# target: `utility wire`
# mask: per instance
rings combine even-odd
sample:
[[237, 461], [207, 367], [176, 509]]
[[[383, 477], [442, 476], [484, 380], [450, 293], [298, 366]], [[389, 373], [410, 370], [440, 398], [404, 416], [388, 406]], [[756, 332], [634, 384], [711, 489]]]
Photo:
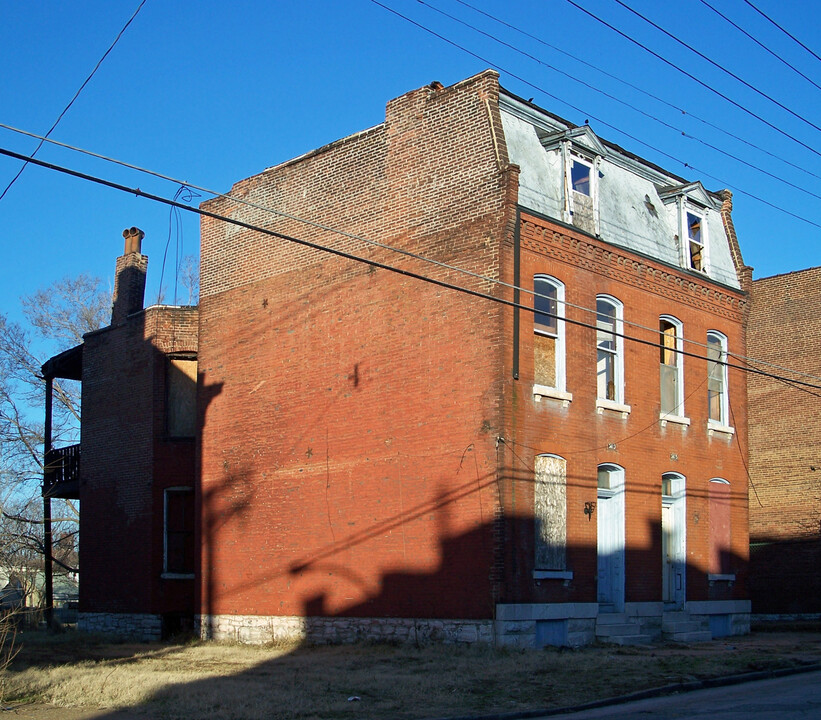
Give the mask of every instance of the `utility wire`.
[[[103, 178], [28, 156], [0, 147], [0, 155], [23, 161], [28, 160], [31, 164], [140, 197], [262, 234], [373, 267], [506, 306], [532, 313], [536, 312], [535, 307], [435, 278], [373, 259], [367, 259], [350, 252], [266, 228], [200, 208], [192, 207], [181, 202], [143, 191], [138, 187], [130, 187]], [[683, 350], [675, 350], [679, 355], [707, 361], [749, 373], [776, 379], [788, 379], [753, 367], [734, 364], [722, 359], [713, 359]], [[608, 330], [608, 335], [658, 349], [660, 343]], [[559, 318], [566, 323], [592, 330], [599, 330], [596, 325], [568, 318]], [[821, 386], [799, 380], [790, 380], [792, 383], [821, 391]], [[558, 316], [539, 311], [543, 314], [558, 318]]]
[[[32, 154], [33, 157], [41, 148], [45, 141], [55, 129], [64, 116], [75, 102], [82, 91], [90, 81], [106, 58], [113, 49], [142, 8], [147, 0], [141, 0], [139, 5], [120, 31], [113, 42], [105, 52], [88, 76], [55, 121], [37, 146]], [[0, 195], [0, 201], [4, 198], [7, 193], [26, 168], [28, 163], [26, 161], [21, 167], [17, 173], [7, 185]]]
[[[755, 194], [744, 190], [728, 182], [674, 156], [615, 126], [594, 114], [585, 112], [577, 106], [551, 93], [542, 87], [472, 51], [467, 48], [419, 23], [377, 0], [369, 0], [374, 4], [382, 8], [473, 57], [490, 67], [504, 73], [550, 98], [581, 114], [593, 119], [603, 126], [611, 129], [636, 143], [649, 149], [668, 159], [715, 181], [745, 196], [755, 200], [779, 212], [821, 229], [821, 224], [792, 212]], [[820, 152], [797, 140], [797, 141], [821, 157]], [[770, 126], [784, 134], [775, 126]], [[566, 0], [574, 5], [573, 0]], [[578, 5], [585, 13], [590, 14]]]
[[805, 187], [791, 182], [783, 178], [741, 158], [715, 145], [711, 144], [648, 112], [639, 108], [623, 99], [554, 66], [541, 60], [537, 57], [470, 24], [465, 21], [442, 10], [423, 0], [417, 0], [418, 3], [444, 16], [545, 67], [599, 94], [652, 120], [686, 138], [693, 140], [718, 153], [725, 156], [792, 188], [820, 200], [821, 196]]
[[622, 0], [612, 0], [665, 35], [707, 62], [756, 93], [814, 129], [821, 132], [821, 128], [782, 103], [745, 80], [671, 33], [656, 23], [629, 6]]
[[597, 72], [642, 94], [683, 115], [688, 116], [714, 130], [792, 168], [817, 179], [821, 179], [821, 175], [816, 174], [806, 167], [792, 162], [783, 157], [764, 148], [694, 113], [676, 105], [650, 92], [643, 88], [615, 75], [600, 67], [566, 51], [499, 18], [463, 0], [455, 0], [460, 4], [516, 32]]
[[814, 56], [817, 60], [821, 61], [821, 57], [789, 32], [757, 7], [749, 0], [745, 0], [746, 4], [749, 6], [791, 39], [809, 53]]
[[818, 89], [821, 90], [821, 85], [817, 84], [814, 80], [794, 66], [781, 56], [775, 52], [744, 29], [706, 0], [699, 0], [704, 6], [711, 10], [744, 35], [751, 40], [777, 60], [786, 66], [804, 79]]
[[800, 145], [821, 158], [821, 152], [782, 129], [711, 86], [694, 75], [651, 49], [583, 7], [574, 0], [565, 0], [569, 3], [590, 17], [655, 57], [673, 69], [689, 78], [704, 88], [718, 96], [745, 113], [761, 122], [783, 136]]
[[[462, 274], [480, 281], [493, 284], [538, 298], [545, 299], [549, 298], [529, 288], [518, 286], [430, 258], [359, 235], [275, 209], [243, 198], [223, 193], [119, 160], [50, 139], [49, 143], [151, 176], [168, 181], [180, 186], [174, 199], [178, 199], [181, 190], [185, 189], [184, 202], [191, 202], [195, 196], [200, 197], [194, 190], [237, 203], [333, 234], [342, 236], [375, 247], [428, 263], [440, 268]], [[761, 360], [747, 357], [736, 353], [728, 352], [729, 356], [745, 361], [753, 362], [786, 372], [820, 381], [821, 377], [798, 371]], [[563, 300], [558, 302], [566, 307], [597, 315], [597, 309], [574, 304]], [[623, 319], [622, 324], [653, 333], [659, 333], [658, 329]], [[706, 343], [682, 337], [684, 343], [706, 349]], [[1, 127], [35, 137], [39, 136], [0, 123]], [[557, 316], [560, 321], [565, 319]]]

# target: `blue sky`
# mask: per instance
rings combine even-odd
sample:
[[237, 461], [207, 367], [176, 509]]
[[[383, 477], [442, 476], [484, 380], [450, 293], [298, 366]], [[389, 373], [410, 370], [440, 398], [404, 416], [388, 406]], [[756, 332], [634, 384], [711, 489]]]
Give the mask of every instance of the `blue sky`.
[[[369, 0], [268, 2], [250, 0], [181, 2], [149, 0], [53, 133], [51, 138], [225, 193], [242, 178], [383, 120], [386, 101], [437, 79], [447, 85], [492, 66], [499, 70], [503, 87], [579, 125], [587, 119], [598, 135], [713, 191], [729, 186], [735, 193], [734, 217], [744, 257], [758, 278], [820, 264], [821, 133], [806, 122], [821, 126], [821, 91], [759, 47], [698, 0], [661, 3], [651, 0], [629, 0], [629, 5], [799, 115], [798, 119], [680, 46], [612, 0], [580, 0], [576, 2], [810, 148], [780, 134], [589, 17], [566, 0], [469, 1], [471, 5], [539, 39], [528, 38], [455, 0], [378, 0], [442, 37], [435, 36]], [[173, 259], [178, 238], [184, 255], [198, 252], [198, 218], [186, 213], [179, 224], [163, 205], [30, 166], [0, 202], [0, 311], [19, 318], [19, 297], [62, 277], [88, 271], [111, 283], [115, 256], [122, 252], [122, 229], [136, 224], [147, 233], [142, 250], [150, 256], [148, 300], [156, 297], [163, 254], [170, 237], [166, 300], [173, 300]], [[35, 133], [46, 132], [136, 9], [140, 0], [0, 2], [0, 123]], [[723, 13], [821, 86], [821, 62], [771, 25], [743, 0], [709, 0]], [[37, 157], [170, 198], [180, 186], [48, 145]], [[821, 9], [809, 0], [753, 0], [755, 5], [821, 55]], [[0, 147], [30, 154], [37, 141], [0, 127]], [[572, 54], [664, 100], [663, 104], [563, 54]], [[18, 170], [19, 162], [0, 156], [0, 193]], [[530, 58], [441, 14], [445, 12], [525, 52]], [[770, 173], [765, 175], [706, 146], [714, 146]], [[577, 78], [622, 101], [618, 102], [570, 78]], [[739, 137], [732, 138], [702, 120]]]

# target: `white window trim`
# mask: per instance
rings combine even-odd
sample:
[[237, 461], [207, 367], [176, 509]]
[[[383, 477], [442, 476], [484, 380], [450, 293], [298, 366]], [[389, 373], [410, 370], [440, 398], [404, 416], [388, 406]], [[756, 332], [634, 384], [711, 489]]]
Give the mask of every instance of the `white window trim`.
[[193, 495], [194, 490], [192, 486], [174, 486], [164, 489], [163, 494], [163, 571], [161, 574], [161, 579], [195, 579], [195, 573], [178, 573], [168, 572], [168, 505], [168, 496], [170, 492], [183, 493], [190, 493]]
[[[610, 400], [606, 398], [598, 397], [598, 386], [597, 389], [597, 409], [609, 409], [624, 413], [630, 413], [630, 406], [624, 403], [625, 394], [624, 387], [624, 349], [623, 326], [623, 304], [615, 297], [600, 293], [596, 298], [598, 306], [598, 300], [604, 300], [612, 304], [615, 309], [615, 351], [614, 355], [615, 361], [615, 400]], [[598, 338], [596, 344], [596, 355], [598, 364]]]
[[[543, 397], [558, 399], [566, 403], [572, 401], [572, 395], [566, 391], [566, 372], [565, 309], [565, 285], [555, 277], [539, 273], [534, 276], [534, 292], [536, 280], [544, 281], [556, 289], [556, 312], [557, 318], [556, 325], [555, 362], [556, 382], [555, 386], [547, 386], [534, 383], [533, 390], [534, 396], [537, 402]], [[536, 328], [534, 312], [534, 334], [544, 334]]]
[[660, 420], [689, 425], [690, 422], [685, 413], [684, 408], [684, 366], [683, 343], [683, 323], [673, 315], [661, 314], [658, 321], [664, 321], [672, 325], [676, 331], [676, 341], [675, 345], [676, 359], [676, 411], [673, 413], [660, 413]]
[[[683, 268], [708, 275], [710, 270], [710, 248], [706, 210], [689, 202], [686, 196], [680, 196], [678, 200], [678, 219], [681, 256], [681, 263]], [[688, 213], [701, 219], [701, 239], [703, 258], [703, 270], [697, 270], [691, 266], [689, 242], [690, 242], [687, 218]]]
[[[711, 336], [719, 341], [721, 348], [721, 354], [719, 360], [723, 361], [720, 366], [722, 373], [722, 391], [720, 397], [720, 419], [709, 418], [709, 403], [707, 410], [708, 420], [707, 425], [709, 430], [732, 434], [736, 431], [727, 422], [729, 415], [729, 399], [728, 368], [726, 364], [728, 357], [728, 341], [727, 336], [720, 332], [715, 330], [707, 331], [708, 347]], [[708, 374], [709, 372], [709, 360], [708, 362]]]
[[565, 190], [564, 215], [563, 219], [567, 224], [572, 224], [574, 207], [574, 197], [575, 191], [572, 184], [572, 165], [575, 160], [590, 167], [590, 198], [592, 203], [594, 215], [594, 234], [598, 236], [600, 232], [599, 197], [598, 181], [601, 162], [601, 157], [592, 153], [584, 153], [579, 151], [578, 146], [573, 146], [570, 141], [562, 142], [562, 152], [564, 168], [564, 186]]

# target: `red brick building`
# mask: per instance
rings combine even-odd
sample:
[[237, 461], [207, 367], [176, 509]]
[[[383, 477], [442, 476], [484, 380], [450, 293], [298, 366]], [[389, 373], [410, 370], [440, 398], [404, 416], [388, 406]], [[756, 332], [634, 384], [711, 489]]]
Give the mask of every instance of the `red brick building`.
[[141, 253], [142, 230], [125, 230], [125, 253], [117, 259], [111, 325], [85, 336], [83, 344], [47, 362], [42, 371], [46, 378], [65, 377], [82, 381], [81, 445], [52, 450], [47, 468], [45, 496], [80, 499], [81, 573], [79, 608], [81, 625], [90, 630], [135, 635], [147, 639], [177, 631], [193, 618], [195, 590], [194, 518], [197, 319], [196, 307], [143, 306], [148, 258]]
[[[333, 641], [357, 638], [478, 640], [517, 645], [582, 644], [599, 637], [634, 643], [661, 636], [700, 639], [747, 631], [746, 377], [725, 363], [729, 354], [744, 354], [749, 270], [743, 264], [732, 225], [730, 192], [715, 193], [677, 177], [499, 88], [497, 73], [488, 71], [450, 87], [435, 83], [388, 102], [384, 123], [241, 181], [229, 194], [203, 204], [198, 350], [195, 612], [202, 636], [257, 641], [286, 637]], [[83, 606], [85, 626], [95, 626], [98, 611], [89, 601]], [[155, 583], [156, 562], [139, 570], [148, 585]], [[98, 563], [84, 543], [82, 563]]]
[[[817, 391], [760, 375], [751, 375], [748, 381], [750, 430], [750, 471], [752, 482], [750, 490], [750, 592], [753, 612], [773, 614], [818, 613], [821, 609], [821, 455], [819, 448], [821, 429]], [[784, 376], [783, 367], [795, 371], [790, 377], [812, 383], [821, 373], [818, 349], [821, 332], [821, 267], [755, 280], [752, 285], [748, 351], [751, 357], [764, 362], [756, 365], [760, 370]]]

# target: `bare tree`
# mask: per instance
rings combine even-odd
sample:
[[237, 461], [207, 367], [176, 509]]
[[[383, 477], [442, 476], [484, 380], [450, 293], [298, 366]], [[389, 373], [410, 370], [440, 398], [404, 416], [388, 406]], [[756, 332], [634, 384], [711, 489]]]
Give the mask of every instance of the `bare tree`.
[[[14, 570], [25, 587], [27, 574], [41, 570], [44, 549], [42, 515], [42, 504], [39, 500], [42, 472], [44, 387], [39, 370], [46, 357], [80, 343], [84, 333], [97, 329], [107, 322], [110, 311], [110, 295], [102, 290], [100, 280], [81, 274], [76, 278], [66, 278], [21, 300], [26, 327], [0, 314], [0, 566]], [[80, 403], [79, 384], [73, 381], [55, 382], [52, 433], [55, 445], [75, 442], [79, 433]], [[70, 501], [57, 501], [53, 529], [55, 538], [72, 538], [76, 535], [78, 508]], [[60, 550], [53, 552], [56, 570], [76, 572], [76, 562], [67, 555], [61, 560]]]

